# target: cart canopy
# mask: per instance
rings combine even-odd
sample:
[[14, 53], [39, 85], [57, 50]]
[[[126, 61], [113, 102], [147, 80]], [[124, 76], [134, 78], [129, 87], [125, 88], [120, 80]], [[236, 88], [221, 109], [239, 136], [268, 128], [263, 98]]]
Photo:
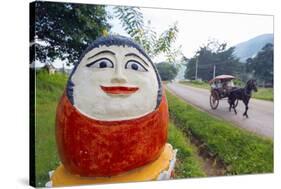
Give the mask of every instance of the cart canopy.
[[231, 75], [221, 75], [217, 76], [208, 82], [211, 84], [216, 81], [220, 81], [218, 80], [223, 81], [227, 81], [235, 79], [235, 77]]

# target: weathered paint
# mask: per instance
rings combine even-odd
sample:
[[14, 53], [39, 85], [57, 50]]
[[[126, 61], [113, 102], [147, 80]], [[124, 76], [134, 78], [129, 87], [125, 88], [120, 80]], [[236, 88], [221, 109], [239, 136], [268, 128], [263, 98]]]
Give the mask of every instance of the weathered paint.
[[60, 158], [64, 166], [70, 173], [82, 176], [110, 176], [119, 174], [142, 166], [157, 159], [162, 152], [167, 139], [168, 115], [168, 110], [167, 103], [164, 91], [162, 91], [163, 95], [159, 107], [154, 111], [144, 116], [134, 119], [115, 121], [100, 121], [81, 114], [71, 103], [64, 92], [57, 109], [56, 124], [56, 139]]
[[145, 52], [141, 46], [136, 43], [131, 39], [127, 37], [118, 35], [109, 35], [111, 36], [101, 37], [97, 39], [87, 47], [87, 48], [82, 54], [79, 59], [78, 64], [76, 64], [70, 75], [69, 79], [67, 83], [67, 88], [66, 93], [71, 103], [74, 104], [73, 92], [75, 84], [72, 80], [72, 76], [75, 74], [77, 69], [85, 56], [95, 49], [99, 49], [103, 47], [107, 48], [113, 46], [121, 47], [126, 48], [124, 47], [129, 47], [133, 49], [137, 49], [135, 50], [142, 55], [148, 60], [151, 65], [152, 66], [157, 78], [158, 87], [157, 94], [157, 104], [155, 109], [158, 108], [162, 98], [162, 85], [160, 76], [155, 66], [150, 58]]
[[175, 160], [176, 150], [174, 150], [170, 144], [166, 144], [164, 149], [159, 158], [154, 161], [139, 168], [131, 170], [125, 173], [116, 176], [106, 177], [81, 177], [77, 175], [74, 175], [68, 172], [62, 164], [54, 171], [50, 174], [50, 182], [48, 182], [48, 186], [50, 187], [69, 186], [87, 184], [112, 183], [127, 182], [133, 182], [153, 180], [162, 180], [163, 178], [159, 178], [159, 175], [168, 172], [168, 176], [169, 178], [173, 176], [173, 171], [168, 170], [173, 170], [174, 166], [170, 162]]
[[[151, 63], [135, 48], [124, 46], [102, 46], [98, 48], [95, 48], [88, 52], [77, 66], [75, 73], [74, 72], [70, 80], [74, 83], [73, 90], [73, 105], [83, 114], [94, 119], [108, 121], [125, 120], [137, 118], [153, 112], [157, 108], [158, 92], [159, 88], [157, 78], [157, 74], [153, 68]], [[138, 66], [139, 70], [134, 70], [131, 65]]]

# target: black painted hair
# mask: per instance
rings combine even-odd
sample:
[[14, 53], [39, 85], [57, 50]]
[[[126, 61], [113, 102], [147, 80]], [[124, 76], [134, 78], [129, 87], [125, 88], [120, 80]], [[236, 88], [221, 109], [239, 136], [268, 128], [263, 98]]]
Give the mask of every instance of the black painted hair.
[[144, 56], [149, 60], [156, 74], [158, 83], [158, 90], [157, 103], [156, 108], [158, 108], [162, 98], [162, 85], [161, 81], [160, 76], [155, 66], [150, 58], [145, 52], [141, 46], [136, 43], [131, 39], [130, 38], [119, 35], [112, 35], [105, 37], [101, 37], [97, 39], [87, 47], [87, 48], [82, 54], [80, 57], [78, 62], [74, 67], [69, 77], [67, 84], [67, 91], [66, 89], [67, 96], [71, 103], [74, 104], [73, 93], [74, 84], [71, 79], [72, 79], [72, 75], [74, 74], [82, 59], [88, 52], [95, 48], [98, 48], [102, 46], [108, 46], [106, 47], [113, 46], [121, 46], [125, 47], [125, 46], [134, 48], [136, 49]]

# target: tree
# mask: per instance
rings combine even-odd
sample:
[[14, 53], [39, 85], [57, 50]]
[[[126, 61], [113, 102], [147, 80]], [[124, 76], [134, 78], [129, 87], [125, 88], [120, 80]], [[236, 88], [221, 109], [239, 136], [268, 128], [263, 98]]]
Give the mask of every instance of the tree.
[[196, 79], [195, 78], [196, 61], [197, 61], [196, 59], [198, 58], [194, 57], [190, 59], [189, 60], [187, 64], [186, 63], [186, 68], [184, 76], [184, 78], [192, 80]]
[[163, 31], [158, 37], [156, 33], [150, 26], [150, 20], [146, 26], [143, 20], [143, 16], [139, 8], [135, 7], [114, 6], [116, 16], [118, 17], [123, 27], [128, 34], [138, 43], [142, 46], [151, 58], [152, 58], [162, 53], [164, 53], [167, 58], [168, 63], [174, 62], [176, 57], [180, 54], [180, 47], [173, 47], [176, 40], [178, 31], [179, 31], [177, 23], [175, 23], [167, 28], [169, 29]]
[[35, 2], [35, 22], [30, 24], [31, 29], [35, 29], [35, 36], [31, 36], [31, 39], [35, 37], [36, 58], [44, 63], [47, 59], [54, 60], [55, 58], [66, 59], [71, 63], [76, 63], [79, 57], [88, 45], [91, 42], [100, 36], [105, 35], [110, 28], [110, 25], [106, 22], [110, 17], [106, 14], [105, 6], [99, 5], [76, 4], [67, 3], [45, 2]]
[[175, 65], [165, 62], [160, 63], [156, 64], [157, 69], [160, 75], [162, 80], [164, 81], [168, 81], [172, 80], [177, 76], [178, 70]]
[[273, 44], [269, 43], [262, 48], [262, 49], [254, 58], [250, 58], [248, 59], [246, 64], [247, 70], [248, 73], [251, 74], [261, 82], [265, 84], [266, 83], [270, 83], [272, 86], [273, 82], [273, 53], [274, 49]]
[[[36, 59], [45, 62], [49, 59], [51, 61], [57, 58], [66, 59], [71, 63], [76, 63], [83, 51], [89, 44], [91, 42], [100, 36], [107, 35], [110, 28], [108, 21], [112, 16], [106, 12], [105, 6], [99, 5], [76, 4], [68, 3], [38, 2], [35, 2], [35, 22], [31, 22], [31, 30], [35, 29], [35, 35], [30, 38], [35, 40], [31, 42], [32, 46], [31, 50], [35, 48], [35, 55]], [[173, 62], [175, 58], [180, 52], [179, 48], [173, 46], [176, 39], [178, 30], [177, 23], [171, 26], [161, 34], [157, 36], [155, 31], [152, 30], [149, 23], [145, 26], [143, 19], [143, 14], [141, 13], [139, 8], [133, 7], [115, 6], [113, 16], [116, 16], [120, 21], [123, 27], [128, 34], [145, 49], [150, 56], [152, 58], [162, 53], [166, 55], [168, 61]]]
[[190, 79], [195, 79], [196, 66], [196, 62], [198, 67], [197, 72], [197, 77], [202, 79], [203, 80], [209, 80], [213, 78], [213, 72], [215, 66], [215, 71], [216, 75], [227, 74], [234, 75], [238, 75], [240, 72], [242, 68], [242, 64], [241, 63], [240, 64], [238, 59], [233, 56], [234, 48], [235, 47], [233, 47], [226, 49], [227, 44], [225, 43], [220, 43], [216, 41], [209, 41], [207, 44], [202, 47], [200, 47], [198, 51], [196, 53], [189, 61], [187, 65], [187, 68], [185, 72], [185, 78]]

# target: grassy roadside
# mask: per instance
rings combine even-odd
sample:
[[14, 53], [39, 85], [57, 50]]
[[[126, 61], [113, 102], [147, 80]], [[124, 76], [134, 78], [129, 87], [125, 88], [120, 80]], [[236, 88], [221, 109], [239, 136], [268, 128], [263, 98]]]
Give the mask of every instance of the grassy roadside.
[[210, 85], [209, 84], [205, 82], [193, 81], [180, 81], [179, 83], [190, 86], [204, 89], [208, 89], [208, 90], [210, 89]]
[[173, 147], [174, 148], [178, 150], [177, 155], [177, 161], [175, 170], [175, 174], [176, 178], [200, 177], [205, 176], [206, 176], [199, 161], [195, 151], [189, 141], [183, 133], [183, 132], [178, 129], [174, 124], [170, 122], [169, 126], [169, 130], [168, 141]]
[[[253, 96], [252, 97], [256, 99], [271, 101], [274, 101], [273, 92], [273, 88], [263, 88], [259, 87], [258, 90], [258, 92], [253, 92]], [[191, 81], [180, 81], [179, 83], [190, 86], [205, 89], [210, 89], [210, 85], [209, 84], [205, 82]]]
[[59, 164], [59, 159], [57, 154], [55, 138], [55, 121], [56, 107], [60, 97], [62, 95], [67, 78], [62, 74], [58, 74], [50, 75], [45, 72], [41, 72], [36, 75], [36, 102], [35, 106], [36, 110], [36, 136], [35, 140], [36, 170], [36, 185], [39, 187], [45, 186], [45, 184], [49, 179], [48, 172], [56, 168]]
[[213, 117], [206, 113], [196, 109], [168, 92], [167, 95], [169, 106], [170, 115], [175, 122], [176, 125], [180, 127], [181, 130], [186, 132], [189, 131], [197, 138], [201, 140], [207, 147], [211, 153], [215, 154], [224, 161], [229, 168], [228, 173], [233, 175], [255, 173], [269, 173], [273, 171], [273, 142], [268, 139], [264, 139], [249, 132], [238, 128], [234, 126], [230, 123]]
[[253, 94], [253, 98], [259, 99], [263, 100], [274, 101], [273, 88], [258, 88], [258, 92], [254, 93]]

